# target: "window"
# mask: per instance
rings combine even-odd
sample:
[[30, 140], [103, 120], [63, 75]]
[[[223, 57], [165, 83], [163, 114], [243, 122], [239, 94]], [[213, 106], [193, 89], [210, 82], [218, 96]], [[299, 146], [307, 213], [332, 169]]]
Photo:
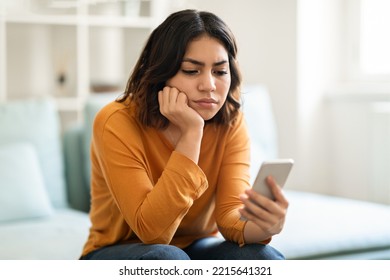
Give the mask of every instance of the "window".
[[360, 23], [360, 64], [362, 73], [369, 75], [390, 75], [390, 1], [386, 0], [361, 0], [361, 5], [360, 14], [361, 18]]
[[369, 81], [385, 81], [390, 82], [390, 0], [349, 0], [347, 7], [347, 18], [349, 26], [347, 32], [350, 32], [348, 46], [347, 50], [349, 58], [349, 76], [352, 80]]

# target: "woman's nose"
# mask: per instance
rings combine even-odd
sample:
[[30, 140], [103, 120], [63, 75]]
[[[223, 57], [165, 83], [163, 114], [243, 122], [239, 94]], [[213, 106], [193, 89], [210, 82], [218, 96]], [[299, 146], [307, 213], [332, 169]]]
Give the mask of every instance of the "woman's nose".
[[212, 92], [216, 90], [215, 79], [212, 73], [205, 73], [201, 78], [199, 82], [199, 90], [202, 91]]

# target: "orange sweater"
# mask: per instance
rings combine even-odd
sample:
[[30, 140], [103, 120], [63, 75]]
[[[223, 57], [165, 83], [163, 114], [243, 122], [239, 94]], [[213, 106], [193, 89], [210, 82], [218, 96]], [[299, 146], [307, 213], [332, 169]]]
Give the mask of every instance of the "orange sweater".
[[90, 217], [92, 224], [89, 237], [84, 247], [82, 256], [103, 246], [117, 243], [132, 242], [171, 244], [182, 248], [187, 246], [195, 240], [207, 236], [213, 236], [220, 232], [225, 238], [241, 245], [244, 244], [243, 231], [246, 222], [241, 220], [238, 210], [242, 205], [239, 197], [249, 185], [249, 139], [246, 126], [241, 113], [233, 126], [228, 127], [212, 124], [205, 125], [198, 165], [183, 155], [175, 151], [174, 148], [159, 130], [142, 126], [135, 117], [133, 105], [126, 105], [122, 103], [112, 102], [103, 108], [95, 118], [91, 148], [92, 172], [91, 194], [92, 198]]

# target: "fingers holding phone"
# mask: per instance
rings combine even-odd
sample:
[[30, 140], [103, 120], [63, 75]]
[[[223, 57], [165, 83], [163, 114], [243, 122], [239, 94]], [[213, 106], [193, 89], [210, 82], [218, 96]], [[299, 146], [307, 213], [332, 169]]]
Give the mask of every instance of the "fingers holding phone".
[[257, 192], [253, 189], [248, 189], [241, 197], [244, 207], [239, 210], [242, 217], [244, 219], [252, 222], [260, 228], [261, 228], [263, 232], [266, 232], [267, 236], [271, 236], [280, 233], [284, 225], [286, 213], [287, 215], [288, 202], [282, 192], [280, 187], [270, 175], [266, 180], [273, 194], [274, 198], [273, 200]]
[[278, 212], [279, 208], [288, 209], [288, 201], [284, 195], [281, 188], [272, 176], [268, 176], [266, 179], [266, 183], [269, 188], [272, 195], [272, 199], [258, 192], [252, 188], [245, 191], [245, 193], [240, 197], [245, 207], [241, 209], [246, 216], [251, 215], [256, 215], [260, 217], [262, 216], [261, 214], [265, 211], [271, 213]]
[[284, 195], [282, 189], [293, 166], [293, 160], [289, 159], [284, 159], [280, 160], [268, 161], [263, 163], [258, 173], [252, 188], [247, 190], [240, 198], [245, 206], [239, 210], [243, 219], [253, 222], [255, 224], [271, 236], [280, 232], [283, 227], [288, 206], [288, 201]]

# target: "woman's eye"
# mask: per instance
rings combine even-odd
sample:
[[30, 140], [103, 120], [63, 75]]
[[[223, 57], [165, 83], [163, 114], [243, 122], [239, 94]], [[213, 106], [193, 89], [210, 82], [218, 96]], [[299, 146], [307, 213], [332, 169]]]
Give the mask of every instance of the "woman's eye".
[[183, 69], [182, 72], [185, 74], [190, 75], [194, 75], [198, 73], [198, 71], [196, 70], [187, 70]]
[[214, 71], [215, 74], [219, 76], [227, 75], [228, 73], [228, 72], [224, 70], [220, 70], [218, 71]]

